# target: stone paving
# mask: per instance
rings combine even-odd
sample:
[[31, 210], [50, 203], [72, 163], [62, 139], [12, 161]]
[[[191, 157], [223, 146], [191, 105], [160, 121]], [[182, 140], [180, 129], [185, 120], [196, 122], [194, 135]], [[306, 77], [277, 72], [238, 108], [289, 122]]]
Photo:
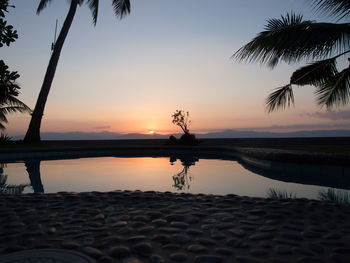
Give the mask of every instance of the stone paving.
[[68, 249], [83, 253], [103, 263], [116, 262], [129, 263], [152, 262], [187, 262], [204, 263], [237, 262], [241, 263], [270, 262], [276, 263], [291, 262], [328, 262], [341, 263], [350, 262], [350, 205], [345, 205], [302, 199], [293, 199], [279, 200], [243, 197], [232, 195], [222, 196], [130, 191], [116, 191], [105, 193], [96, 192], [82, 193], [32, 194], [10, 196], [4, 195], [0, 196], [0, 255], [24, 250], [45, 248]]

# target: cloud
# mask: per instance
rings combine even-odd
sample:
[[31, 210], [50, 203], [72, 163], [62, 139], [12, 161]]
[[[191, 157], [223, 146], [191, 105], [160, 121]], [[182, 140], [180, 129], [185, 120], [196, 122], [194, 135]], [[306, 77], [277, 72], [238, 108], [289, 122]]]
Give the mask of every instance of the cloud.
[[104, 125], [106, 126], [98, 126], [94, 127], [94, 129], [101, 130], [108, 129], [112, 127], [108, 125]]
[[347, 111], [329, 111], [323, 112], [305, 113], [301, 114], [301, 116], [305, 116], [317, 118], [327, 119], [334, 120], [350, 120], [350, 112], [349, 110]]

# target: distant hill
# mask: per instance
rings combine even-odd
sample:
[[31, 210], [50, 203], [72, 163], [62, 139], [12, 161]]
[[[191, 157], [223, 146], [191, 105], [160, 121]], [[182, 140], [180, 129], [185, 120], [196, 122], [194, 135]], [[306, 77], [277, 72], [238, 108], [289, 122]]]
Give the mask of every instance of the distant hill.
[[[247, 131], [229, 130], [225, 130], [221, 132], [202, 134], [197, 135], [198, 138], [245, 138], [276, 138], [309, 137], [350, 137], [350, 130], [324, 130], [302, 131], [280, 133], [274, 132], [265, 132]], [[109, 132], [65, 132], [59, 133], [49, 132], [40, 133], [43, 140], [111, 140], [134, 139], [166, 139], [171, 135], [151, 134], [146, 134], [134, 133], [124, 134]], [[24, 136], [14, 136], [13, 139], [18, 140], [23, 139]], [[174, 136], [178, 137], [182, 136], [179, 134], [174, 134]]]
[[[41, 139], [44, 140], [112, 140], [133, 139], [164, 139], [169, 137], [168, 135], [150, 134], [144, 134], [134, 133], [124, 134], [109, 132], [63, 132], [62, 133], [56, 132], [45, 132], [41, 133]], [[13, 139], [18, 140], [23, 139], [25, 136], [14, 136]]]

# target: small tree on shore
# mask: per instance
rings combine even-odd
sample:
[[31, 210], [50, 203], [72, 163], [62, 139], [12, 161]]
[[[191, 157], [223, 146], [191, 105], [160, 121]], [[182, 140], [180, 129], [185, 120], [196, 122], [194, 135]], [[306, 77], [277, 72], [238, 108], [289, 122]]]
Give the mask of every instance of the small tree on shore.
[[180, 127], [185, 134], [190, 134], [189, 129], [190, 123], [191, 125], [191, 120], [189, 120], [189, 113], [188, 111], [186, 112], [182, 110], [176, 110], [176, 112], [172, 115], [173, 121], [172, 119], [172, 123]]
[[178, 141], [174, 136], [170, 136], [168, 144], [179, 145], [198, 145], [200, 142], [196, 138], [194, 134], [190, 134], [189, 127], [191, 123], [191, 121], [189, 118], [189, 111], [185, 112], [184, 110], [176, 110], [176, 111], [171, 117], [173, 118], [172, 123], [180, 127], [184, 133], [180, 138]]

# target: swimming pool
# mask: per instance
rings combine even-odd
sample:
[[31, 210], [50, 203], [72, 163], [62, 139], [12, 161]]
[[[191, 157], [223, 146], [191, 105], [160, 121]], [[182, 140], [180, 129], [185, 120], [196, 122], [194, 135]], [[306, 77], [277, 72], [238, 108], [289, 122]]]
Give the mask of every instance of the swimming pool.
[[217, 154], [175, 153], [152, 153], [137, 154], [129, 152], [125, 153], [85, 154], [71, 153], [67, 155], [39, 156], [26, 157], [21, 160], [13, 160], [1, 161], [0, 180], [0, 190], [4, 193], [28, 193], [35, 192], [54, 193], [63, 191], [72, 192], [128, 190], [185, 192], [189, 193], [220, 194], [218, 195], [233, 194], [256, 197], [267, 197], [267, 192], [271, 188], [301, 197], [316, 199], [321, 191], [325, 191], [330, 188], [350, 190], [350, 166], [318, 165], [272, 162], [238, 156], [219, 158]]

